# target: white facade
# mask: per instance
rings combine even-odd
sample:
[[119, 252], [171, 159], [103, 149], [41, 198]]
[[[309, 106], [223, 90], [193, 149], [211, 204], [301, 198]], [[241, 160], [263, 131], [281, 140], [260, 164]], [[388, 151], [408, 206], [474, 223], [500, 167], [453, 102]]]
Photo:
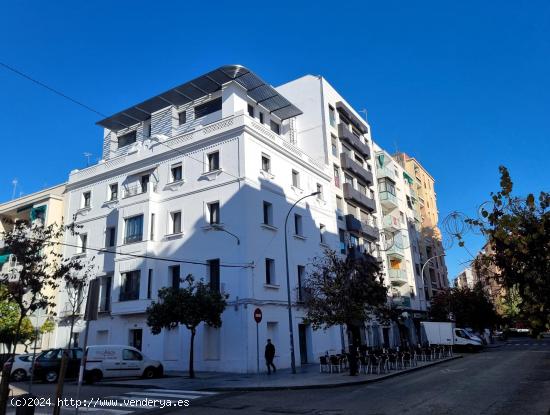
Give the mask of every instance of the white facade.
[[[245, 89], [231, 81], [210, 98], [222, 97], [222, 109], [199, 119], [193, 119], [194, 102], [182, 107], [164, 109], [152, 115], [152, 138], [143, 138], [139, 123], [136, 142], [116, 150], [116, 138], [127, 133], [127, 129], [105, 133], [104, 159], [97, 165], [71, 173], [67, 189], [66, 217], [75, 217], [82, 234], [86, 234], [86, 252], [81, 252], [82, 237], [68, 235], [65, 255], [82, 255], [93, 259], [102, 278], [102, 311], [98, 320], [90, 324], [89, 344], [107, 343], [137, 345], [151, 358], [161, 360], [167, 369], [186, 369], [188, 364], [189, 333], [183, 328], [152, 335], [146, 324], [145, 309], [155, 298], [158, 288], [171, 285], [173, 266], [179, 265], [181, 278], [190, 273], [199, 278], [209, 279], [211, 271], [207, 261], [218, 258], [220, 262], [220, 289], [229, 295], [229, 304], [222, 317], [223, 325], [220, 329], [200, 327], [196, 339], [195, 366], [197, 370], [218, 370], [240, 372], [256, 372], [256, 329], [252, 311], [260, 306], [264, 316], [259, 328], [261, 354], [267, 338], [271, 338], [276, 346], [278, 367], [290, 366], [287, 313], [283, 224], [287, 211], [296, 200], [319, 189], [328, 189], [331, 178], [325, 165], [312, 159], [300, 147], [290, 143], [292, 121], [274, 119], [281, 127], [281, 135], [271, 131], [269, 112], [248, 97]], [[320, 198], [311, 197], [300, 203], [293, 212], [301, 216], [301, 235], [294, 235], [294, 214], [289, 222], [289, 266], [293, 300], [297, 298], [298, 265], [304, 266], [326, 247], [338, 248], [334, 200], [324, 195]], [[327, 350], [341, 348], [340, 329], [314, 332], [308, 327], [300, 327], [304, 311], [295, 306], [294, 313], [295, 349], [298, 363], [310, 361]], [[182, 126], [164, 122], [163, 117], [170, 119], [184, 109], [188, 120]], [[210, 226], [210, 203], [219, 203], [219, 226]], [[208, 154], [219, 153], [219, 168], [209, 171]], [[57, 331], [57, 344], [68, 343], [68, 327]], [[268, 224], [264, 224], [264, 202], [271, 203]], [[182, 179], [174, 180], [172, 169], [182, 165]], [[181, 229], [174, 229], [175, 212], [181, 212]], [[269, 171], [262, 170], [262, 157], [269, 158]], [[266, 281], [266, 259], [270, 259], [270, 282]], [[293, 186], [293, 170], [299, 173], [299, 186]], [[238, 237], [240, 243], [230, 234], [217, 230], [220, 226]], [[249, 115], [248, 104], [253, 106], [254, 116]], [[104, 248], [113, 253], [93, 251]], [[262, 112], [263, 124], [258, 120]]]
[[[79, 255], [95, 262], [101, 281], [100, 319], [91, 323], [89, 344], [128, 344], [140, 348], [149, 357], [162, 361], [166, 369], [187, 369], [190, 333], [182, 327], [153, 336], [146, 324], [145, 309], [155, 300], [158, 290], [189, 274], [215, 283], [219, 279], [220, 290], [229, 295], [228, 306], [222, 317], [223, 326], [219, 329], [200, 326], [195, 342], [195, 366], [197, 370], [240, 372], [256, 372], [256, 325], [252, 313], [257, 306], [263, 310], [263, 321], [259, 324], [260, 362], [267, 337], [276, 345], [277, 367], [290, 367], [284, 240], [284, 219], [293, 202], [320, 189], [323, 196], [306, 198], [291, 213], [288, 226], [290, 286], [292, 291], [294, 343], [297, 364], [315, 361], [328, 350], [339, 351], [346, 343], [339, 328], [316, 331], [302, 324], [304, 312], [299, 303], [299, 275], [326, 247], [348, 255], [371, 254], [381, 260], [394, 303], [405, 310], [424, 310], [422, 279], [415, 274], [417, 258], [414, 208], [409, 207], [407, 197], [413, 197], [401, 167], [385, 152], [385, 164], [378, 166], [383, 151], [372, 142], [370, 127], [323, 78], [308, 75], [266, 92], [277, 95], [261, 100], [252, 91], [266, 87], [229, 80], [219, 89], [200, 95], [210, 80], [200, 79], [202, 85], [185, 85], [178, 91], [170, 91], [104, 120], [103, 159], [96, 165], [71, 173], [67, 186], [65, 218], [75, 218], [82, 235], [67, 235], [65, 255]], [[366, 344], [395, 343], [394, 328], [373, 325], [362, 332]], [[378, 182], [386, 167], [396, 175], [394, 209], [383, 196]], [[69, 327], [60, 327], [55, 335], [58, 346], [69, 342]], [[184, 96], [186, 103], [169, 105], [169, 99]], [[288, 115], [286, 102], [304, 113]], [[401, 257], [399, 273], [392, 258]], [[282, 103], [279, 109], [267, 108], [272, 103]], [[141, 118], [149, 107], [151, 117]], [[76, 331], [82, 331], [83, 324], [77, 324]]]

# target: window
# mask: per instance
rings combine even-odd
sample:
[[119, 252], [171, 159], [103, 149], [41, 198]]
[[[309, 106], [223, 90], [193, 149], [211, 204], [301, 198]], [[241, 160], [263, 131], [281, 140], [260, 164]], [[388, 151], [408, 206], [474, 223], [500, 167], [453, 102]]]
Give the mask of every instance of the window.
[[109, 199], [110, 201], [114, 201], [118, 199], [118, 185], [116, 182], [115, 184], [111, 184], [109, 187]]
[[295, 235], [299, 235], [301, 236], [303, 235], [302, 222], [302, 216], [298, 214], [294, 214], [295, 233]]
[[209, 171], [214, 171], [219, 170], [219, 151], [208, 154], [208, 165]]
[[147, 299], [151, 299], [152, 297], [152, 291], [153, 269], [149, 269], [148, 271], [147, 290]]
[[125, 219], [125, 244], [130, 243], [139, 242], [143, 240], [143, 215], [139, 215]]
[[141, 176], [141, 189], [142, 193], [146, 193], [148, 190], [150, 179], [150, 175], [148, 174]]
[[173, 182], [177, 182], [182, 180], [182, 165], [180, 164], [176, 164], [178, 165], [173, 165], [171, 168], [171, 181]]
[[175, 289], [179, 289], [180, 287], [180, 267], [181, 266], [178, 265], [174, 266], [170, 266], [169, 269], [169, 273], [171, 280], [171, 288]]
[[270, 157], [264, 154], [262, 154], [261, 159], [261, 169], [266, 172], [271, 172]]
[[292, 185], [297, 188], [300, 188], [300, 175], [298, 171], [294, 170], [292, 170]]
[[84, 192], [82, 198], [82, 207], [85, 208], [90, 208], [91, 206], [91, 192], [87, 191], [89, 192]]
[[210, 288], [213, 292], [220, 292], [220, 259], [212, 259], [207, 261], [208, 265], [208, 273]]
[[275, 263], [274, 259], [269, 258], [265, 258], [265, 283], [268, 284], [275, 284]]
[[337, 196], [336, 197], [336, 208], [339, 220], [343, 220], [343, 211], [344, 213], [343, 204], [343, 200], [341, 197]]
[[345, 254], [346, 252], [345, 232], [345, 231], [341, 229], [339, 229], [339, 233], [340, 249], [340, 253]]
[[118, 137], [118, 148], [121, 148], [136, 142], [137, 132], [134, 130]]
[[248, 114], [250, 117], [254, 117], [254, 109], [253, 105], [249, 104], [248, 104], [247, 108], [248, 110]]
[[299, 265], [297, 267], [297, 272], [298, 292], [298, 301], [303, 301], [304, 297], [303, 288], [303, 283], [305, 275], [305, 266]]
[[404, 213], [400, 211], [399, 213], [400, 215], [400, 220], [402, 224], [405, 224], [405, 217]]
[[411, 210], [413, 208], [412, 201], [411, 197], [407, 195], [406, 197], [407, 205]]
[[151, 120], [149, 117], [149, 119], [143, 122], [143, 131], [144, 137], [148, 138], [151, 137]]
[[336, 187], [340, 188], [340, 171], [338, 166], [336, 165], [333, 166], [334, 170], [334, 183]]
[[355, 161], [361, 165], [362, 167], [364, 164], [364, 160], [360, 157], [356, 155], [355, 156]]
[[141, 354], [140, 353], [130, 349], [123, 349], [123, 360], [128, 360], [139, 361], [143, 359]]
[[334, 127], [336, 127], [336, 123], [335, 110], [330, 104], [329, 106], [329, 117], [330, 125]]
[[317, 183], [316, 187], [317, 191], [319, 194], [317, 196], [318, 199], [323, 200], [323, 188], [321, 184]]
[[150, 232], [150, 240], [152, 241], [154, 240], [155, 232], [155, 215], [153, 212], [151, 215]]
[[197, 119], [220, 110], [222, 109], [222, 97], [214, 99], [203, 104], [199, 105], [194, 108], [195, 115], [195, 119]]
[[367, 195], [367, 190], [366, 186], [358, 181], [357, 183], [357, 187], [360, 193], [366, 195]]
[[178, 211], [170, 213], [171, 229], [171, 234], [178, 234], [182, 232], [181, 220], [182, 216], [181, 211]]
[[219, 202], [208, 203], [209, 220], [209, 224], [219, 224], [220, 222], [220, 206]]
[[178, 113], [178, 119], [179, 125], [182, 125], [186, 123], [186, 112], [185, 110]]
[[378, 179], [380, 193], [385, 191], [395, 196], [396, 192], [395, 189], [395, 185], [391, 181], [384, 179]]
[[345, 173], [344, 178], [345, 183], [347, 183], [353, 187], [353, 179], [350, 175], [346, 174]]
[[264, 201], [263, 204], [263, 223], [267, 225], [272, 225], [273, 223], [273, 207], [271, 203]]
[[270, 126], [271, 130], [277, 134], [280, 134], [280, 124], [277, 123], [273, 121], [270, 121]]
[[116, 227], [107, 227], [106, 232], [106, 241], [105, 246], [108, 247], [115, 247], [116, 245]]
[[320, 243], [325, 244], [326, 242], [326, 227], [324, 224], [320, 224], [320, 228], [319, 226], [320, 232]]
[[112, 275], [108, 275], [100, 278], [100, 287], [99, 310], [101, 312], [106, 312], [110, 311], [111, 294], [112, 280]]
[[121, 274], [121, 281], [120, 290], [119, 301], [124, 301], [139, 300], [140, 271], [138, 270], [135, 271], [127, 272]]
[[331, 135], [331, 141], [332, 155], [335, 157], [339, 156], [338, 155], [338, 149], [337, 138], [333, 135]]
[[259, 114], [259, 119], [260, 123], [264, 124], [264, 115], [261, 111]]
[[87, 249], [87, 247], [88, 235], [84, 233], [79, 235], [80, 241], [80, 253], [85, 253]]

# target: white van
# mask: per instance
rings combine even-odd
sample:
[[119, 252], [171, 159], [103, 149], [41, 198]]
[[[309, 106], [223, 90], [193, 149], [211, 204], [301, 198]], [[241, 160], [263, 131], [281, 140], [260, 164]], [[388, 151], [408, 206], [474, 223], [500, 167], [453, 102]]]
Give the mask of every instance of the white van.
[[150, 359], [134, 347], [121, 345], [96, 345], [92, 346], [88, 346], [85, 357], [85, 369], [84, 378], [89, 384], [105, 378], [134, 377], [133, 376], [148, 378], [162, 377], [163, 373], [163, 365], [158, 361]]

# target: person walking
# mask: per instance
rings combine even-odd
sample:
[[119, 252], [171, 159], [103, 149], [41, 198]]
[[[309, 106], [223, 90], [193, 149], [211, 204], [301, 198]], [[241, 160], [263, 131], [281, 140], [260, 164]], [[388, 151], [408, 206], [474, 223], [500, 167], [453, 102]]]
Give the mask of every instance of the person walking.
[[274, 373], [276, 372], [276, 368], [273, 362], [275, 355], [275, 346], [272, 344], [271, 339], [268, 339], [265, 348], [265, 356], [268, 373], [269, 376], [271, 373], [271, 369], [272, 367]]

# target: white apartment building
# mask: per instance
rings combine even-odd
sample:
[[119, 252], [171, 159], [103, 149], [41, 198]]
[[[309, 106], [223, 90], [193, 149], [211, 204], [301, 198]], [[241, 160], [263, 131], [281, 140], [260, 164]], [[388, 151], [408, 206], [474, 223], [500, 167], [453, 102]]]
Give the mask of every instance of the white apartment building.
[[[414, 269], [419, 262], [416, 245], [414, 192], [404, 171], [391, 157], [372, 142], [370, 126], [324, 78], [308, 75], [274, 89], [243, 66], [224, 66], [99, 122], [104, 129], [103, 158], [97, 165], [71, 172], [67, 186], [66, 215], [82, 226], [80, 236], [67, 235], [66, 255], [78, 255], [95, 261], [101, 281], [100, 318], [90, 324], [90, 344], [130, 344], [162, 362], [167, 369], [187, 369], [190, 334], [183, 327], [153, 336], [146, 324], [146, 310], [162, 287], [175, 285], [189, 273], [206, 280], [230, 296], [221, 329], [200, 326], [195, 342], [195, 364], [196, 370], [246, 372], [256, 372], [256, 326], [252, 311], [259, 306], [264, 314], [259, 327], [261, 348], [270, 337], [277, 348], [277, 367], [290, 367], [284, 240], [284, 219], [294, 201], [320, 190], [321, 196], [305, 198], [291, 213], [288, 228], [290, 285], [292, 291], [293, 325], [297, 364], [313, 362], [328, 350], [339, 350], [348, 344], [340, 328], [316, 331], [303, 323], [300, 286], [311, 260], [329, 248], [350, 256], [369, 254], [380, 259], [395, 306], [414, 314], [404, 320], [411, 331], [415, 312], [427, 309], [421, 279]], [[360, 334], [367, 345], [396, 345], [405, 328], [371, 323]], [[60, 328], [56, 334], [58, 345], [68, 344], [69, 329]], [[390, 195], [386, 181], [392, 181], [394, 193]]]
[[[300, 282], [309, 261], [328, 247], [337, 249], [339, 245], [335, 201], [328, 193], [332, 179], [329, 167], [320, 155], [310, 152], [310, 137], [296, 134], [302, 111], [248, 69], [238, 66], [225, 66], [114, 115], [98, 123], [104, 130], [103, 158], [97, 165], [71, 172], [67, 186], [66, 217], [75, 219], [82, 227], [78, 236], [67, 235], [66, 255], [76, 255], [93, 259], [101, 279], [100, 318], [90, 324], [89, 344], [128, 344], [139, 348], [150, 357], [161, 360], [167, 369], [187, 369], [190, 333], [183, 327], [153, 335], [146, 324], [145, 310], [155, 299], [159, 288], [176, 284], [188, 274], [205, 279], [229, 295], [228, 306], [222, 317], [223, 325], [219, 330], [200, 325], [196, 339], [195, 366], [197, 370], [256, 372], [256, 325], [252, 313], [257, 306], [263, 310], [263, 320], [259, 327], [261, 351], [268, 337], [276, 345], [278, 366], [286, 367], [290, 365], [284, 250], [284, 219], [291, 205], [300, 198], [316, 191], [323, 192], [320, 196], [307, 198], [296, 206], [289, 220], [289, 265], [294, 311], [293, 319], [297, 364], [313, 361], [328, 349], [341, 350], [340, 329], [315, 332], [301, 322], [305, 311], [299, 307]], [[58, 345], [68, 344], [69, 328], [60, 328], [56, 334]]]
[[468, 288], [473, 289], [475, 284], [476, 278], [473, 271], [472, 267], [466, 267], [456, 276], [454, 281], [455, 287], [460, 288]]

